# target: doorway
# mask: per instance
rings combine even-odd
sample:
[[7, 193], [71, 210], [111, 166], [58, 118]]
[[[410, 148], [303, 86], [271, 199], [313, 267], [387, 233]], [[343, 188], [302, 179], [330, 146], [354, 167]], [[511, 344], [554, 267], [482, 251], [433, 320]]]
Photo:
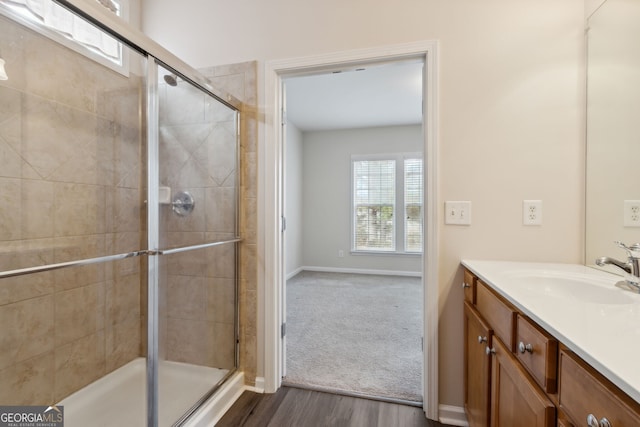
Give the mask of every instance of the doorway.
[[283, 342], [284, 383], [288, 385], [422, 405], [422, 326], [423, 162], [422, 90], [424, 65], [421, 57], [328, 70], [317, 73], [283, 78], [285, 121], [283, 127], [284, 186], [283, 195], [286, 228], [284, 232], [284, 291], [283, 318], [287, 327]]
[[272, 392], [279, 388], [285, 368], [283, 361], [284, 345], [283, 339], [284, 287], [285, 272], [283, 227], [284, 223], [284, 193], [281, 186], [284, 175], [283, 129], [280, 125], [283, 114], [281, 109], [284, 101], [282, 81], [288, 77], [344, 68], [359, 68], [360, 66], [411, 59], [422, 59], [425, 65], [423, 75], [424, 123], [423, 142], [425, 159], [424, 180], [424, 222], [425, 238], [422, 261], [423, 280], [423, 322], [424, 340], [422, 389], [424, 398], [424, 409], [427, 417], [434, 419], [438, 418], [437, 337], [438, 304], [437, 299], [437, 213], [435, 208], [436, 192], [436, 109], [436, 62], [437, 44], [433, 42], [419, 42], [409, 44], [337, 53], [328, 55], [270, 62], [266, 63], [266, 89], [267, 105], [274, 105], [273, 121], [268, 121], [265, 135], [266, 141], [259, 165], [264, 172], [265, 182], [262, 202], [265, 208], [264, 223], [265, 295], [265, 328], [264, 332], [265, 370], [265, 391]]

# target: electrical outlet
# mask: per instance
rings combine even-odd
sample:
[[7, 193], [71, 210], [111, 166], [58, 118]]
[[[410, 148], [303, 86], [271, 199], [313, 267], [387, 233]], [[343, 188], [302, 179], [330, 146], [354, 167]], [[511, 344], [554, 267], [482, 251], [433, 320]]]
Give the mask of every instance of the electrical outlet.
[[445, 224], [460, 225], [471, 225], [471, 201], [445, 201]]
[[523, 200], [523, 225], [542, 225], [542, 200]]
[[342, 257], [340, 258], [344, 257], [344, 250], [340, 249], [339, 251], [338, 249], [338, 257]]
[[624, 200], [624, 227], [640, 227], [640, 200]]

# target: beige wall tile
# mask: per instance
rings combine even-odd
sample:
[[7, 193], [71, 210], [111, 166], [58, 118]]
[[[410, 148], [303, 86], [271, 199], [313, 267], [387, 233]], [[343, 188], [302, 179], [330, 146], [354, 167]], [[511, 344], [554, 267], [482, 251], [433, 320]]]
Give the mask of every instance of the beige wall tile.
[[194, 320], [171, 318], [167, 318], [167, 333], [166, 352], [168, 360], [203, 365], [207, 365], [207, 359], [208, 339], [210, 335], [211, 326], [210, 322], [199, 320]]
[[0, 370], [40, 354], [52, 351], [54, 344], [54, 309], [53, 298], [50, 294], [27, 300], [0, 306], [0, 325], [2, 325], [2, 332], [0, 336]]
[[41, 296], [53, 293], [54, 283], [52, 271], [24, 276], [20, 276], [2, 279], [0, 279], [0, 306]]
[[3, 240], [16, 240], [21, 238], [21, 228], [22, 219], [20, 214], [16, 210], [16, 205], [20, 202], [13, 202], [20, 200], [21, 194], [21, 180], [12, 178], [0, 178], [0, 234]]
[[240, 260], [240, 278], [247, 280], [247, 284], [251, 287], [248, 289], [255, 289], [255, 282], [257, 278], [257, 245], [249, 244], [245, 244], [242, 241], [241, 245]]
[[22, 219], [22, 238], [27, 239], [53, 237], [54, 233], [53, 215], [54, 209], [54, 184], [50, 182], [31, 180], [22, 180], [22, 186], [20, 212]]
[[146, 213], [146, 209], [143, 205], [145, 199], [138, 188], [119, 187], [111, 188], [107, 187], [105, 191], [105, 210], [106, 208], [105, 228], [106, 232], [125, 233], [139, 232], [143, 221], [142, 214]]
[[[100, 235], [96, 235], [83, 238], [61, 238], [56, 241], [59, 245], [55, 251], [55, 262], [66, 262], [97, 257], [105, 254], [104, 245], [104, 236]], [[74, 267], [56, 270], [53, 272], [56, 291], [67, 290], [101, 282], [105, 280], [105, 264], [100, 263], [83, 266]]]
[[132, 360], [142, 355], [141, 350], [141, 338], [140, 317], [136, 317], [124, 322], [113, 325], [105, 330], [105, 345], [106, 367], [106, 373], [110, 372], [122, 366]]
[[229, 94], [240, 100], [245, 100], [245, 85], [244, 72], [238, 72], [240, 73], [229, 74], [220, 76], [212, 77], [211, 80], [214, 87], [223, 88], [224, 91]]
[[256, 153], [252, 153], [248, 152], [243, 155], [244, 164], [244, 168], [242, 170], [242, 182], [243, 191], [242, 196], [248, 198], [257, 198], [257, 166]]
[[55, 351], [55, 374], [54, 397], [57, 402], [77, 390], [96, 380], [105, 374], [105, 341], [104, 332], [100, 331], [69, 343], [69, 344], [59, 347]]
[[207, 313], [206, 320], [221, 323], [234, 324], [235, 318], [235, 304], [236, 296], [234, 279], [209, 278], [207, 281], [207, 305], [206, 309]]
[[224, 245], [218, 246], [207, 249], [207, 258], [209, 261], [207, 271], [207, 277], [220, 278], [235, 278], [235, 264], [234, 260], [235, 254], [234, 245], [230, 244], [226, 244]]
[[196, 320], [204, 320], [206, 311], [206, 297], [205, 282], [203, 277], [185, 276], [177, 276], [169, 274], [168, 278], [167, 299], [167, 310], [166, 315], [170, 318], [174, 318]]
[[22, 119], [23, 128], [20, 154], [43, 178], [51, 176], [54, 172], [76, 157], [79, 151], [95, 141], [96, 120], [95, 116], [80, 110], [69, 108], [63, 105], [38, 97], [25, 95], [23, 99], [24, 111]]
[[[105, 194], [104, 187], [99, 186], [70, 183], [55, 183], [54, 188], [55, 201], [54, 204], [54, 223], [56, 236], [74, 236], [101, 233], [105, 233]], [[120, 230], [123, 231], [132, 231], [130, 230]], [[116, 214], [120, 212], [116, 210]]]
[[257, 199], [253, 198], [244, 198], [242, 204], [243, 212], [242, 217], [246, 219], [244, 225], [243, 234], [244, 241], [248, 244], [257, 244], [257, 223], [256, 219], [258, 214], [257, 207]]
[[104, 293], [104, 284], [95, 284], [57, 293], [55, 295], [55, 331], [56, 347], [96, 333], [104, 324], [104, 298], [102, 293]]
[[110, 327], [115, 324], [122, 323], [140, 318], [140, 277], [136, 273], [135, 275], [125, 276], [109, 281], [105, 283], [106, 325]]
[[38, 265], [42, 265], [54, 262], [54, 251], [55, 243], [53, 239], [38, 239], [40, 240], [20, 241], [0, 241], [0, 267], [3, 271], [24, 268]]
[[229, 324], [223, 323], [213, 322], [211, 327], [208, 332], [210, 339], [208, 342], [209, 348], [208, 353], [210, 358], [208, 366], [211, 366], [222, 369], [233, 369], [235, 362], [235, 338], [234, 326]]
[[205, 203], [206, 219], [206, 230], [209, 232], [233, 233], [235, 229], [236, 213], [235, 191], [234, 188], [224, 187], [211, 187], [206, 189]]
[[205, 94], [184, 81], [180, 79], [178, 85], [174, 87], [164, 85], [165, 89], [160, 95], [160, 121], [161, 125], [178, 125], [200, 123], [204, 121]]
[[0, 371], [0, 401], [4, 405], [49, 405], [55, 403], [53, 392], [54, 376], [54, 353], [51, 351], [12, 366]]

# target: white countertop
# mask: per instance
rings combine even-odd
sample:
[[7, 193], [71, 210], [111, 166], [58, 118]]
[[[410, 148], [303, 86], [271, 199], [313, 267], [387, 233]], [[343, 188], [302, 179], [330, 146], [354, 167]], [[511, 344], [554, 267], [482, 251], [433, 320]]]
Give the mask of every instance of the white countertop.
[[582, 265], [493, 261], [463, 260], [462, 264], [552, 335], [591, 365], [640, 404], [640, 367], [638, 361], [640, 357], [640, 294], [615, 286], [622, 277]]

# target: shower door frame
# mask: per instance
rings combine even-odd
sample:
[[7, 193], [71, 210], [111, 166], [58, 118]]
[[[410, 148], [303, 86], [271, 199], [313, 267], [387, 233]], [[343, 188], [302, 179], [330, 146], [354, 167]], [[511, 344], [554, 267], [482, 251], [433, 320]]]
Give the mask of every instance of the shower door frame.
[[[159, 262], [160, 256], [199, 250], [221, 245], [233, 244], [235, 265], [234, 278], [234, 368], [230, 370], [218, 384], [212, 384], [210, 390], [202, 396], [176, 421], [174, 425], [181, 425], [192, 415], [216, 392], [220, 385], [227, 381], [239, 369], [239, 334], [238, 285], [239, 281], [238, 256], [238, 243], [242, 241], [239, 235], [239, 216], [240, 208], [239, 201], [240, 147], [240, 108], [232, 105], [194, 82], [166, 63], [147, 53], [147, 67], [146, 71], [147, 83], [146, 111], [147, 135], [147, 253], [148, 257], [147, 296], [147, 391], [153, 389], [154, 393], [147, 392], [147, 427], [157, 427], [159, 422], [159, 354], [160, 350], [159, 341]], [[174, 73], [200, 90], [231, 109], [235, 112], [236, 147], [235, 168], [237, 175], [234, 190], [236, 207], [234, 238], [225, 240], [165, 249], [160, 247], [159, 205], [160, 167], [159, 141], [160, 129], [160, 108], [158, 90], [159, 66]]]

